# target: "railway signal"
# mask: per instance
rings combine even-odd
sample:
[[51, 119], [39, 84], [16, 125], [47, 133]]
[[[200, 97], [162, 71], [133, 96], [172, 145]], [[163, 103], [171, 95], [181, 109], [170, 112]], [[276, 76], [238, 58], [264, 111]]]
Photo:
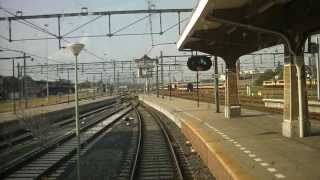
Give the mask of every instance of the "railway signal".
[[206, 56], [191, 56], [188, 60], [187, 64], [188, 68], [192, 71], [206, 71], [210, 69], [212, 65], [212, 63], [210, 57]]

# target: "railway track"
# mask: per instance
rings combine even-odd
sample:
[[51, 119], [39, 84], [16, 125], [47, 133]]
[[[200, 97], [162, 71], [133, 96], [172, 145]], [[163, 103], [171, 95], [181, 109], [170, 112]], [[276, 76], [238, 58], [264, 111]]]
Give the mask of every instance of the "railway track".
[[[0, 152], [4, 151], [8, 148], [12, 148], [12, 146], [17, 145], [22, 143], [26, 143], [28, 141], [32, 141], [34, 137], [32, 133], [30, 131], [26, 130], [21, 130], [21, 132], [16, 135], [12, 134], [12, 139], [10, 140], [10, 144], [4, 141], [7, 141], [3, 138], [7, 138], [5, 137], [4, 136], [0, 142]], [[88, 117], [96, 113], [99, 113], [106, 110], [114, 106], [111, 104], [112, 105], [105, 106], [85, 113], [80, 115], [80, 120], [86, 119]], [[70, 118], [56, 122], [50, 126], [53, 128], [60, 127], [71, 124], [74, 120], [73, 118]], [[8, 137], [11, 135], [5, 135]]]
[[[56, 170], [64, 164], [74, 157], [77, 147], [75, 134], [73, 130], [67, 132], [62, 136], [49, 143], [45, 146], [37, 148], [5, 164], [0, 166], [0, 179], [35, 179], [52, 178], [54, 179], [60, 176], [64, 169], [57, 171]], [[81, 148], [85, 149], [88, 144], [93, 141], [109, 127], [113, 125], [118, 119], [130, 111], [131, 107], [126, 106], [118, 112], [104, 113], [101, 112], [96, 114], [96, 116], [90, 115], [90, 123], [84, 125], [81, 129], [80, 140], [81, 138]]]
[[[11, 132], [7, 134], [2, 134], [0, 137], [0, 152], [1, 154], [6, 156], [7, 153], [15, 153], [15, 151], [18, 151], [26, 146], [28, 146], [32, 144], [36, 144], [37, 142], [34, 135], [30, 130], [26, 129], [19, 129], [21, 130]], [[115, 103], [116, 102], [110, 102], [110, 104], [90, 111], [80, 114], [80, 119], [79, 117], [80, 122], [85, 123], [87, 123], [88, 119], [90, 120], [90, 116], [94, 116], [98, 113], [104, 113], [114, 107]], [[50, 129], [59, 129], [63, 131], [69, 130], [74, 127], [73, 121], [74, 123], [74, 117], [69, 117], [71, 118], [63, 119], [54, 122], [50, 125]], [[125, 97], [121, 99], [121, 103], [126, 103], [129, 99]], [[23, 126], [24, 121], [20, 124]], [[56, 130], [53, 134], [57, 134]], [[1, 159], [3, 157], [1, 156], [0, 156]]]
[[136, 110], [137, 115], [138, 119], [138, 131], [135, 138], [133, 139], [132, 144], [135, 144], [135, 147], [129, 150], [125, 162], [126, 162], [124, 167], [120, 173], [119, 179], [131, 179], [129, 180], [138, 179], [176, 179], [180, 180], [184, 179], [180, 164], [171, 139], [166, 129], [158, 117], [144, 107], [139, 106]]

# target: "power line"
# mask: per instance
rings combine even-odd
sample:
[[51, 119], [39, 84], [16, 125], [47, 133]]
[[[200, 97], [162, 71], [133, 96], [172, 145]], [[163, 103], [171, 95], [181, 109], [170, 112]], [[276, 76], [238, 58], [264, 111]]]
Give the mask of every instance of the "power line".
[[[56, 38], [60, 39], [68, 43], [72, 43], [71, 42], [67, 40], [62, 37], [58, 37], [58, 36], [39, 26], [25, 19], [21, 19], [27, 23], [24, 23], [19, 20], [17, 21], [28, 26], [39, 31], [43, 32], [55, 37]], [[101, 57], [90, 51], [86, 48], [84, 48], [84, 51], [91, 55], [92, 55], [97, 58], [99, 59], [103, 59], [103, 60], [105, 59]], [[17, 16], [13, 13], [5, 9], [4, 7], [0, 6], [0, 9], [4, 10], [7, 13], [14, 16], [15, 17], [19, 17]]]
[[[50, 58], [43, 57], [32, 53], [20, 50], [13, 49], [2, 47], [0, 46], [1, 49], [10, 51], [20, 53], [25, 53], [25, 54], [30, 56], [35, 57], [42, 59], [44, 59], [55, 62], [59, 63], [63, 63], [65, 62], [61, 61]], [[36, 58], [35, 60], [37, 60]]]

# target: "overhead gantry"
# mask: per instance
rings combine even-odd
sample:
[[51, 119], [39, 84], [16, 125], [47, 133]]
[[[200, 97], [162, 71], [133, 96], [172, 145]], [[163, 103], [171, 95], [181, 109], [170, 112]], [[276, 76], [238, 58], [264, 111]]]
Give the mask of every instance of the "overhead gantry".
[[200, 0], [189, 22], [179, 40], [177, 44], [179, 50], [194, 50], [222, 57], [226, 64], [225, 114], [225, 118], [230, 118], [240, 116], [241, 110], [237, 86], [236, 69], [236, 61], [242, 56], [258, 50], [280, 44], [284, 44], [285, 48], [284, 83], [284, 107], [282, 129], [283, 135], [287, 137], [302, 137], [310, 135], [310, 123], [308, 119], [308, 115], [307, 94], [305, 85], [304, 62], [304, 48], [305, 42], [308, 36], [317, 32], [320, 28], [320, 1], [314, 0], [305, 1], [300, 0]]

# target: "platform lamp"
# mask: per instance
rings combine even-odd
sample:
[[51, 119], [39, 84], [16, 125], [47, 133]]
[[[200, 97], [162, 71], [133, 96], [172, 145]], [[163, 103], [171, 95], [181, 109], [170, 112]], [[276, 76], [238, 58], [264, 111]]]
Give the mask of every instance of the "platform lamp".
[[75, 72], [75, 82], [74, 86], [75, 90], [75, 114], [76, 128], [77, 146], [77, 179], [80, 180], [80, 135], [79, 128], [80, 130], [79, 123], [79, 113], [78, 109], [79, 105], [78, 100], [78, 56], [83, 48], [84, 48], [84, 44], [78, 43], [72, 43], [67, 46], [68, 49], [72, 52], [75, 57], [75, 64], [74, 68]]

